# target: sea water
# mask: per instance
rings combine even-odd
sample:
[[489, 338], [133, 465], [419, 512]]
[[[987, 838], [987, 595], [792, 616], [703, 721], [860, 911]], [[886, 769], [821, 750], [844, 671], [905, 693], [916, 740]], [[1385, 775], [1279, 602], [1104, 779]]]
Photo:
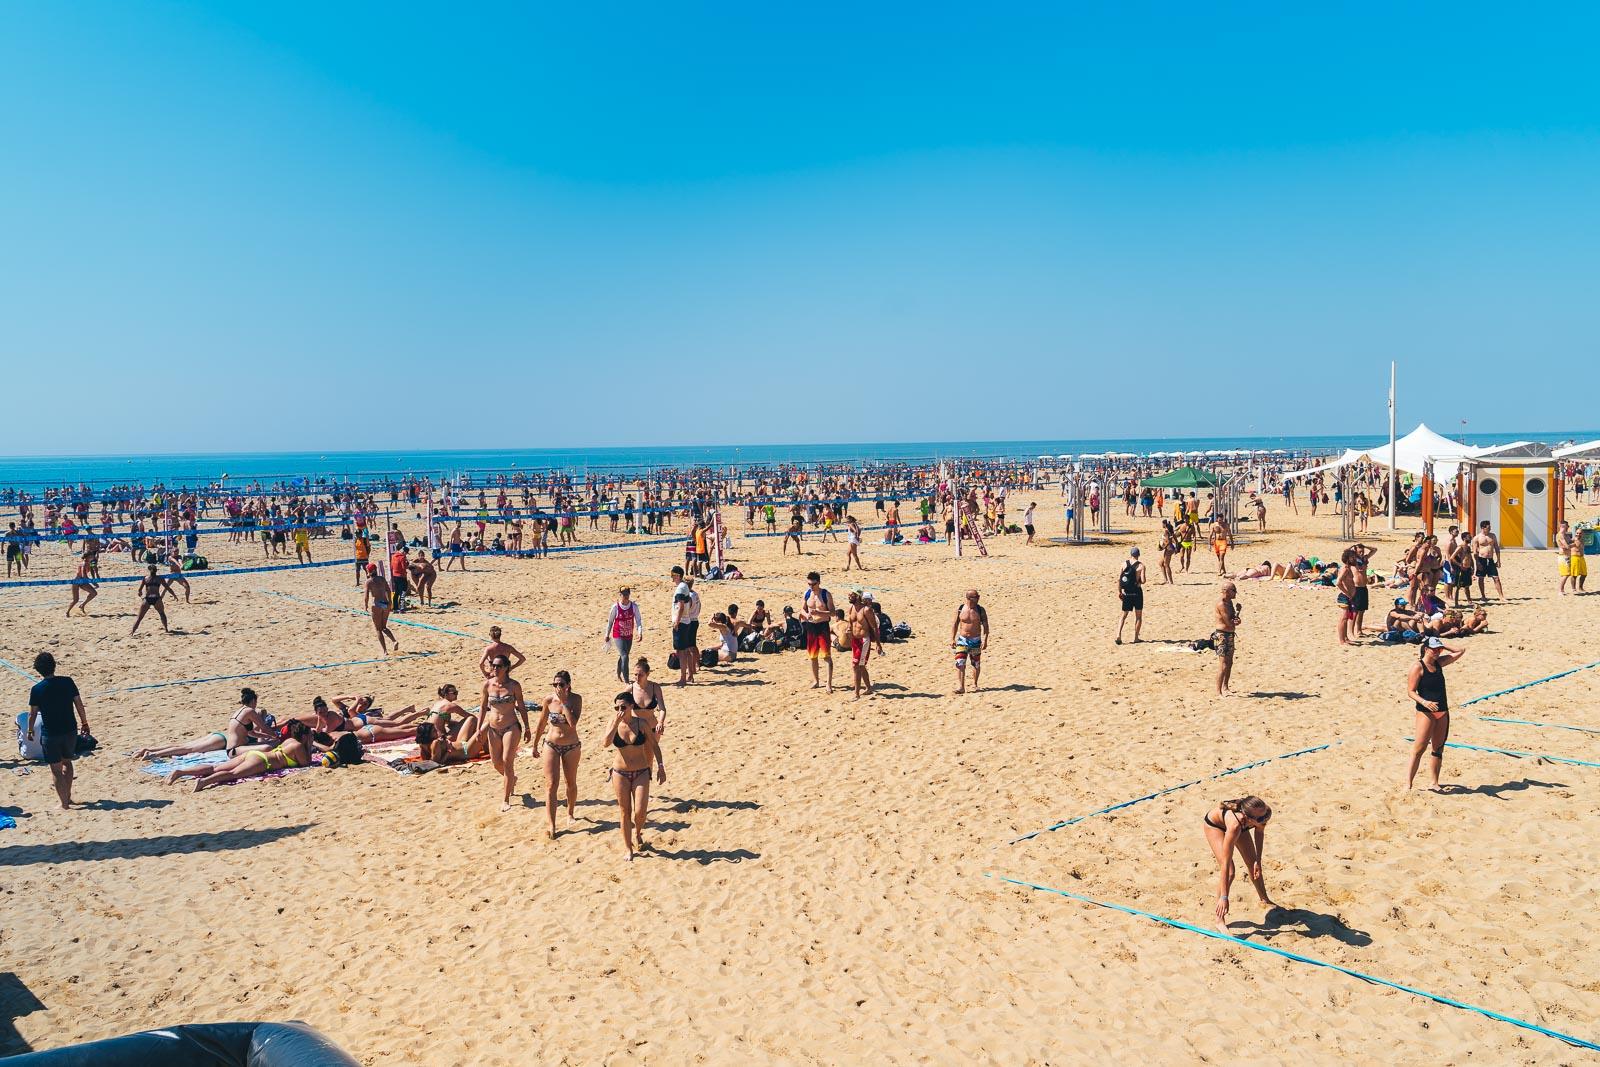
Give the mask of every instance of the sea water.
[[[498, 471], [637, 472], [666, 467], [742, 467], [787, 464], [890, 462], [965, 457], [1032, 459], [1036, 457], [1109, 453], [1200, 452], [1215, 450], [1259, 450], [1297, 456], [1338, 452], [1347, 447], [1371, 447], [1388, 442], [1380, 436], [1264, 437], [1242, 436], [1180, 439], [1143, 438], [1007, 441], [673, 446], [643, 448], [500, 449], [488, 450], [238, 453], [0, 458], [0, 486], [22, 487], [86, 483], [99, 484], [207, 483], [225, 476], [233, 484], [303, 477], [351, 478]], [[1548, 443], [1593, 439], [1597, 432], [1471, 434], [1468, 444], [1488, 445], [1530, 440]]]

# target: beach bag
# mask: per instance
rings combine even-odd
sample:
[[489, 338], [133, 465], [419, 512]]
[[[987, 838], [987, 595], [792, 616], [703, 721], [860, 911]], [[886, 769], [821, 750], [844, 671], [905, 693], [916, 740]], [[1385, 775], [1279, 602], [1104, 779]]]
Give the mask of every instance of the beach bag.
[[716, 649], [705, 649], [700, 651], [700, 667], [715, 667], [718, 663], [718, 655]]
[[352, 766], [363, 761], [365, 751], [363, 745], [353, 733], [345, 733], [340, 736], [330, 752], [326, 753], [320, 762], [326, 767]]
[[780, 645], [775, 640], [769, 639], [763, 639], [758, 646], [758, 652], [765, 654], [772, 654], [780, 651]]
[[892, 634], [896, 640], [904, 640], [909, 639], [912, 635], [912, 629], [908, 623], [904, 622], [899, 622], [894, 625], [892, 629]]
[[35, 733], [30, 735], [26, 731], [28, 713], [24, 712], [16, 716], [18, 750], [23, 760], [39, 761], [44, 759], [44, 752], [42, 741], [42, 717], [36, 725]]
[[205, 557], [192, 554], [183, 559], [182, 570], [187, 571], [200, 571], [207, 570], [209, 566], [208, 561]]
[[94, 752], [98, 747], [98, 741], [90, 734], [80, 732], [77, 736], [75, 754], [81, 756]]
[[672, 670], [676, 670], [680, 669], [680, 658], [678, 652], [671, 652], [667, 658], [667, 667]]

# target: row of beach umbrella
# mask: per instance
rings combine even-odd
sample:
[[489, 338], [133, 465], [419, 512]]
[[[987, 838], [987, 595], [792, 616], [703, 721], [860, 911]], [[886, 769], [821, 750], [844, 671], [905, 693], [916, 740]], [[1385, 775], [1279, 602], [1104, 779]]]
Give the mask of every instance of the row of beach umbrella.
[[[1172, 451], [1157, 451], [1146, 454], [1143, 458], [1154, 459], [1169, 459], [1243, 458], [1254, 456], [1284, 456], [1289, 454], [1285, 449], [1227, 450], [1214, 450]], [[1041, 455], [1036, 458], [1040, 462], [1113, 459], [1137, 459], [1142, 457], [1133, 453], [1121, 452], [1104, 452], [1106, 453], [1064, 454], [1057, 456]]]

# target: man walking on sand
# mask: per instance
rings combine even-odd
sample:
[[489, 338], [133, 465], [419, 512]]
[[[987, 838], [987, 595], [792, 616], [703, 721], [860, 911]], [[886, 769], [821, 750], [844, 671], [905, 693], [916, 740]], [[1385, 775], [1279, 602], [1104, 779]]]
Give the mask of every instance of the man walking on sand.
[[990, 630], [986, 610], [979, 602], [980, 594], [975, 588], [966, 592], [964, 601], [955, 614], [952, 630], [952, 643], [958, 680], [957, 696], [966, 693], [966, 669], [969, 659], [972, 667], [972, 691], [978, 692], [981, 667], [981, 657], [989, 642]]
[[1134, 546], [1118, 577], [1118, 590], [1121, 601], [1122, 613], [1115, 641], [1120, 646], [1125, 625], [1130, 612], [1134, 613], [1135, 625], [1134, 643], [1139, 643], [1142, 625], [1143, 589], [1146, 579], [1145, 565], [1140, 561], [1140, 549]]
[[1560, 583], [1557, 592], [1565, 596], [1567, 589], [1567, 583], [1571, 581], [1574, 593], [1582, 593], [1587, 574], [1587, 566], [1580, 537], [1571, 531], [1569, 521], [1563, 520], [1555, 537], [1555, 546], [1560, 554]]
[[877, 613], [873, 604], [865, 599], [860, 592], [853, 591], [848, 595], [847, 623], [853, 671], [854, 699], [859, 699], [863, 692], [870, 696], [874, 694], [868, 667], [874, 645], [879, 655], [883, 654], [883, 649]]
[[[36, 656], [33, 666], [42, 679], [31, 688], [29, 699], [29, 709], [25, 732], [31, 736], [38, 720], [42, 717], [42, 742], [45, 760], [49, 762], [53, 782], [63, 810], [71, 809], [74, 778], [73, 762], [76, 756], [79, 733], [89, 734], [89, 724], [81, 693], [71, 678], [55, 674], [56, 664], [52, 653], [42, 652]], [[73, 714], [76, 710], [80, 730], [74, 730]]]
[[1215, 607], [1216, 630], [1212, 633], [1219, 664], [1217, 678], [1217, 691], [1219, 696], [1228, 696], [1235, 651], [1237, 628], [1242, 618], [1242, 606], [1236, 602], [1237, 589], [1233, 582], [1227, 582], [1222, 586], [1220, 600]]

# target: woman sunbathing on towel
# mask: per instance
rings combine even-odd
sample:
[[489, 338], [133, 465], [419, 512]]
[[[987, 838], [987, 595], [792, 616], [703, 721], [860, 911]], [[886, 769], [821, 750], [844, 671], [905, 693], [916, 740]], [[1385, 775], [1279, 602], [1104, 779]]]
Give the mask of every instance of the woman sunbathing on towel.
[[381, 708], [374, 707], [375, 697], [370, 694], [348, 694], [332, 698], [333, 705], [342, 714], [347, 725], [338, 728], [345, 731], [372, 723], [382, 726], [395, 726], [412, 724], [428, 713], [412, 704], [392, 715], [384, 714]]
[[456, 741], [442, 735], [434, 723], [422, 723], [417, 727], [416, 736], [420, 756], [437, 764], [459, 763], [481, 758], [488, 755], [488, 735], [479, 729], [478, 716], [468, 715]]
[[186, 776], [199, 779], [193, 787], [196, 792], [212, 787], [291, 768], [310, 766], [312, 729], [301, 720], [291, 719], [283, 726], [281, 735], [283, 739], [276, 747], [268, 750], [248, 750], [222, 764], [177, 769], [167, 776], [166, 783], [171, 784]]
[[168, 746], [141, 749], [134, 756], [139, 759], [160, 759], [223, 750], [231, 757], [244, 747], [264, 747], [276, 739], [273, 735], [274, 723], [271, 717], [259, 711], [257, 707], [258, 697], [253, 689], [245, 688], [241, 692], [241, 706], [235, 711], [223, 730], [206, 733], [188, 741]]
[[[415, 723], [404, 725], [382, 720], [370, 712], [352, 716], [342, 709], [337, 711], [331, 710], [321, 696], [314, 698], [312, 706], [315, 719], [313, 725], [317, 731], [333, 736], [334, 742], [340, 733], [352, 733], [364, 744], [373, 744], [387, 741], [414, 739], [417, 727]], [[416, 710], [408, 707], [407, 712]]]
[[1272, 577], [1272, 566], [1270, 561], [1265, 561], [1261, 564], [1248, 567], [1244, 569], [1236, 576], [1235, 580], [1266, 579]]

